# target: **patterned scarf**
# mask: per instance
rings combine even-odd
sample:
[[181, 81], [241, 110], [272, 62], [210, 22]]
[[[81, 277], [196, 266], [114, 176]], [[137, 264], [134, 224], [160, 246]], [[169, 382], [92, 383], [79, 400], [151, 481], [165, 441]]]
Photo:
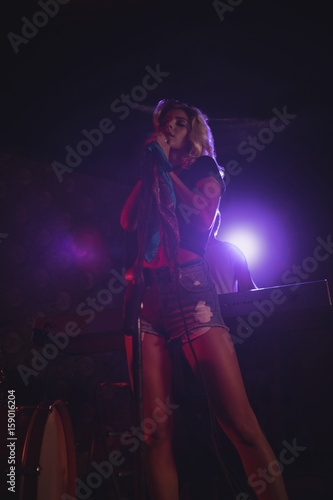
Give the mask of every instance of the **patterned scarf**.
[[148, 168], [152, 168], [151, 190], [148, 196], [152, 196], [151, 204], [147, 219], [143, 224], [148, 224], [147, 242], [145, 248], [144, 257], [147, 262], [151, 262], [156, 255], [159, 245], [163, 244], [167, 258], [171, 261], [175, 261], [179, 242], [178, 222], [176, 216], [176, 198], [173, 187], [172, 182], [168, 173], [173, 168], [167, 159], [162, 149], [156, 142], [151, 142], [146, 148], [146, 153], [145, 162], [148, 163]]

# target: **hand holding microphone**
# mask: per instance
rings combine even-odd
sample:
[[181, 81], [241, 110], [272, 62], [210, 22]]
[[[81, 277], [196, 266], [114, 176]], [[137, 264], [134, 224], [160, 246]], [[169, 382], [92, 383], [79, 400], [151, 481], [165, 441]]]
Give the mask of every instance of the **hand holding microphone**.
[[169, 144], [168, 137], [161, 131], [157, 132], [154, 132], [148, 139], [145, 143], [149, 150], [149, 144], [156, 142], [162, 149], [167, 159], [169, 159], [170, 146]]

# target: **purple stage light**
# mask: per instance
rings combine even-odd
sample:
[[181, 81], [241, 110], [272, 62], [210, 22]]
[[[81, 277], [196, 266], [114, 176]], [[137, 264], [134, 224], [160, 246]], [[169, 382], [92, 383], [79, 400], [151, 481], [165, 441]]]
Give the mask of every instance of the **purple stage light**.
[[220, 229], [218, 237], [220, 240], [227, 241], [236, 245], [244, 254], [247, 259], [249, 267], [256, 283], [260, 286], [273, 286], [281, 283], [281, 279], [283, 272], [287, 269], [290, 264], [288, 260], [290, 249], [290, 240], [288, 242], [286, 214], [283, 210], [280, 211], [266, 205], [262, 205], [252, 200], [242, 200], [242, 203], [232, 203], [222, 211], [222, 217]]
[[262, 258], [264, 250], [264, 242], [257, 229], [253, 228], [239, 226], [229, 230], [224, 236], [224, 240], [234, 244], [243, 252], [250, 266], [254, 265], [257, 262]]
[[74, 257], [78, 264], [84, 265], [94, 265], [101, 255], [101, 248], [102, 244], [100, 236], [97, 232], [90, 228], [88, 229], [83, 229], [73, 234], [70, 238], [70, 244], [72, 253]]

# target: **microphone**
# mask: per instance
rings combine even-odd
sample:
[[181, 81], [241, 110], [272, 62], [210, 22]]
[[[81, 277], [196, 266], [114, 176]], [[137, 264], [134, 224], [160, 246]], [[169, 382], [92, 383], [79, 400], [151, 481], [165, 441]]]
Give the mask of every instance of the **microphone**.
[[156, 147], [159, 146], [157, 142], [155, 141], [153, 141], [146, 144], [145, 145], [145, 152], [153, 153], [156, 152]]
[[162, 148], [156, 141], [153, 141], [145, 145], [145, 156], [149, 163], [154, 159], [156, 162], [168, 172], [172, 171], [173, 167], [169, 162]]

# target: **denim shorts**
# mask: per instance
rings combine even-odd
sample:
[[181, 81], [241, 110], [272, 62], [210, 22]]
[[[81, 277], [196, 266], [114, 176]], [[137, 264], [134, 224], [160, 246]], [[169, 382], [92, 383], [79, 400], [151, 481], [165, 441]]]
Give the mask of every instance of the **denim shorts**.
[[204, 334], [212, 327], [222, 327], [227, 328], [222, 318], [217, 294], [213, 283], [208, 273], [207, 265], [203, 258], [201, 259], [178, 265], [174, 271], [168, 267], [144, 270], [146, 287], [142, 302], [143, 306], [140, 313], [141, 332], [162, 336], [167, 343], [176, 339], [184, 343]]

